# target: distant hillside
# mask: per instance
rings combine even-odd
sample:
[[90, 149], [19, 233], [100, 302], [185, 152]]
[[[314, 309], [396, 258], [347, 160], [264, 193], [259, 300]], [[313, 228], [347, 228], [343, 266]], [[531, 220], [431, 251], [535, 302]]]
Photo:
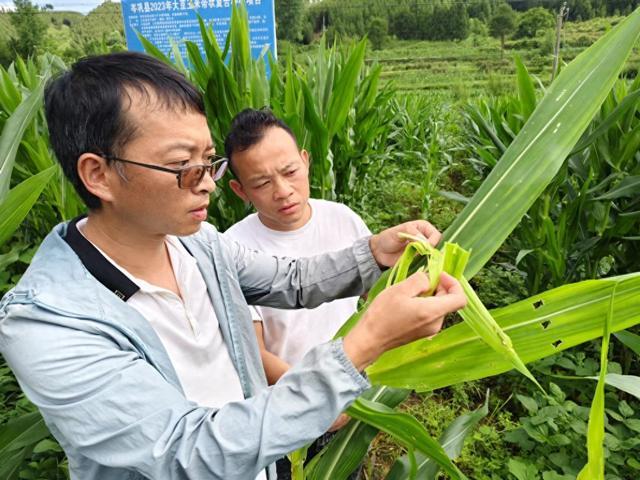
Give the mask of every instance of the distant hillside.
[[42, 13], [43, 17], [45, 18], [46, 22], [57, 26], [61, 25], [65, 25], [71, 28], [83, 19], [84, 15], [78, 12], [70, 11], [57, 11], [47, 11]]
[[0, 13], [0, 41], [4, 41], [15, 34], [15, 30], [13, 26], [10, 21], [9, 15], [6, 13]]
[[84, 45], [105, 37], [117, 32], [124, 38], [124, 32], [121, 11], [121, 4], [109, 1], [107, 1], [93, 10], [87, 15], [81, 18], [79, 22], [72, 27], [73, 35], [75, 40]]

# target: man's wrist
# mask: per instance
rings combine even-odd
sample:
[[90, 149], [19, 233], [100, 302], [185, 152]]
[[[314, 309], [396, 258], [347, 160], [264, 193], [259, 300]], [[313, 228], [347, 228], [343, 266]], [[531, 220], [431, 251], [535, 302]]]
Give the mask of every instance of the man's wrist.
[[356, 327], [343, 338], [343, 348], [345, 353], [359, 372], [361, 372], [378, 358], [383, 352], [373, 339], [370, 336], [366, 330], [360, 330]]
[[373, 234], [369, 239], [369, 247], [373, 258], [380, 269], [383, 270], [387, 268], [385, 265], [383, 265], [379, 259], [379, 234]]

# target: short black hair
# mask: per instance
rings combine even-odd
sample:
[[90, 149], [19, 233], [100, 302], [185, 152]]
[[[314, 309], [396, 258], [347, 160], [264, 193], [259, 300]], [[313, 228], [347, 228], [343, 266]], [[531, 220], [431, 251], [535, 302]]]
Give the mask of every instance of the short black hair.
[[226, 137], [224, 142], [225, 154], [229, 162], [229, 168], [237, 179], [237, 173], [234, 168], [233, 153], [245, 151], [260, 142], [264, 136], [266, 130], [273, 127], [281, 128], [287, 132], [297, 144], [297, 140], [295, 135], [291, 129], [285, 122], [278, 118], [268, 108], [258, 109], [251, 109], [249, 108], [242, 111], [234, 117], [229, 132]]
[[83, 153], [92, 153], [108, 156], [116, 156], [121, 149], [136, 136], [137, 128], [127, 117], [123, 102], [128, 96], [128, 90], [133, 90], [148, 98], [154, 94], [163, 107], [206, 114], [202, 94], [183, 75], [166, 64], [148, 55], [135, 52], [119, 52], [103, 55], [87, 57], [79, 60], [70, 69], [48, 83], [45, 92], [45, 113], [48, 125], [51, 145], [65, 174], [89, 209], [101, 208], [100, 200], [86, 189], [77, 172], [77, 160]]

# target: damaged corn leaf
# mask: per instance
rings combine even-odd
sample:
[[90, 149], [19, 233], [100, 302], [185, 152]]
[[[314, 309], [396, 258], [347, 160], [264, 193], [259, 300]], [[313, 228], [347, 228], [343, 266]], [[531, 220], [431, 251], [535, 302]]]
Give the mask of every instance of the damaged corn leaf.
[[427, 262], [426, 268], [422, 263], [416, 270], [425, 270], [429, 272], [430, 289], [424, 296], [433, 295], [438, 286], [441, 273], [445, 271], [460, 281], [467, 299], [467, 306], [458, 312], [470, 328], [488, 345], [495, 351], [502, 355], [521, 373], [542, 389], [540, 385], [517, 354], [509, 337], [500, 327], [483, 304], [463, 274], [471, 253], [457, 245], [445, 241], [442, 251], [435, 248], [422, 238], [407, 234], [399, 234], [404, 238], [413, 241], [407, 245], [404, 253], [393, 268], [388, 280], [387, 285], [395, 284], [403, 280], [410, 274], [411, 266], [415, 266], [419, 262]]
[[[640, 324], [640, 272], [608, 279], [589, 280], [557, 288], [490, 312], [497, 323], [511, 339], [515, 348], [523, 362], [527, 363], [546, 357], [601, 336], [603, 320], [608, 314], [612, 295], [612, 284], [619, 283], [613, 300], [615, 316], [612, 320], [611, 331], [616, 332]], [[441, 331], [433, 340], [421, 340], [385, 353], [366, 371], [372, 383], [405, 388], [412, 388], [419, 391], [429, 391], [506, 372], [512, 368], [512, 363], [489, 347], [471, 328], [465, 321]]]
[[458, 279], [461, 283], [468, 302], [466, 307], [458, 312], [468, 326], [486, 343], [495, 351], [500, 353], [507, 358], [516, 369], [543, 390], [540, 385], [521, 359], [514, 348], [510, 338], [500, 327], [483, 304], [467, 280], [463, 277]]

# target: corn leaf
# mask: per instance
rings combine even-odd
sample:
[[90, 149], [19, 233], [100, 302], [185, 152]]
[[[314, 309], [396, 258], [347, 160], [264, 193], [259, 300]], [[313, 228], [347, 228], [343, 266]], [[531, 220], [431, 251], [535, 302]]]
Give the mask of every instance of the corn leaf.
[[[612, 189], [605, 194], [593, 199], [596, 200], [612, 200], [627, 197], [637, 197], [640, 193], [640, 176], [628, 176]], [[638, 150], [637, 147], [634, 152]]]
[[[563, 286], [500, 309], [490, 311], [497, 323], [512, 340], [514, 349], [525, 363], [540, 359], [566, 349], [601, 336], [603, 322], [608, 312], [612, 289], [612, 285], [619, 282], [614, 301], [615, 317], [612, 321], [612, 331], [623, 330], [640, 323], [640, 272], [608, 279], [591, 280]], [[444, 330], [430, 340], [423, 340], [398, 348], [386, 353], [366, 370], [372, 383], [402, 388], [413, 388], [420, 391], [428, 391], [505, 372], [512, 368], [512, 363], [485, 343], [465, 321]]]
[[526, 67], [523, 63], [520, 57], [516, 55], [515, 58], [518, 89], [518, 93], [520, 100], [520, 104], [522, 109], [521, 113], [524, 119], [528, 119], [536, 108], [536, 96], [535, 87]]
[[0, 205], [0, 245], [7, 241], [22, 222], [33, 206], [50, 179], [55, 175], [57, 167], [53, 166], [25, 180], [9, 191], [9, 193]]
[[[608, 385], [616, 388], [636, 397], [636, 398], [640, 399], [640, 377], [630, 375], [610, 374], [606, 374], [604, 382]], [[600, 379], [597, 377], [589, 377], [596, 380]]]
[[358, 44], [350, 56], [346, 64], [336, 77], [334, 90], [332, 93], [326, 123], [327, 124], [330, 138], [342, 129], [352, 104], [356, 93], [355, 88], [360, 72], [364, 63], [364, 59], [367, 43], [366, 39], [362, 39]]
[[610, 128], [620, 120], [622, 120], [624, 115], [628, 112], [634, 113], [633, 112], [638, 102], [638, 97], [640, 97], [640, 90], [636, 90], [626, 96], [608, 116], [599, 124], [597, 128], [585, 135], [583, 137], [573, 149], [570, 154], [570, 156], [583, 150], [593, 143], [597, 139], [609, 131]]
[[443, 235], [443, 239], [460, 245], [466, 249], [473, 249], [473, 253], [466, 271], [467, 278], [472, 277], [490, 258], [501, 245], [553, 178], [607, 96], [640, 32], [640, 9], [638, 9], [571, 62], [553, 83], [521, 131], [507, 149], [501, 159], [461, 213]]
[[[387, 281], [387, 286], [397, 283], [407, 278], [413, 265], [415, 270], [416, 261], [427, 260], [430, 284], [430, 289], [424, 296], [432, 295], [439, 283], [439, 277], [443, 270], [455, 277], [460, 281], [467, 299], [467, 306], [459, 312], [466, 323], [487, 345], [510, 361], [514, 367], [533, 382], [542, 390], [542, 388], [527, 368], [514, 349], [510, 338], [498, 325], [463, 275], [470, 253], [457, 245], [446, 242], [442, 251], [437, 250], [424, 240], [407, 234], [400, 234], [400, 236], [414, 241], [407, 245], [403, 254], [392, 269]], [[375, 370], [376, 363], [370, 369]]]
[[622, 331], [617, 333], [614, 335], [620, 342], [640, 356], [640, 336], [630, 332], [626, 331]]
[[[318, 455], [314, 457], [305, 469], [305, 475], [308, 480], [333, 480], [346, 479], [359, 465], [367, 453], [370, 443], [378, 433], [378, 429], [358, 420], [352, 420], [340, 430], [334, 438]], [[363, 398], [385, 405], [390, 408], [395, 407], [407, 398], [409, 390], [397, 389], [381, 386], [383, 387], [374, 387], [363, 394]]]
[[6, 70], [0, 66], [0, 107], [6, 112], [11, 113], [15, 111], [22, 99], [22, 95], [16, 84]]
[[174, 64], [171, 62], [170, 58], [139, 32], [135, 31], [136, 35], [144, 49], [146, 53], [152, 56], [168, 65], [173, 68], [175, 68]]
[[604, 324], [604, 328], [601, 351], [601, 366], [599, 378], [589, 415], [587, 439], [588, 458], [588, 462], [578, 475], [577, 480], [604, 480], [604, 463], [605, 405], [605, 387], [607, 371], [608, 357], [612, 319], [614, 312], [615, 293], [618, 285], [614, 284], [612, 290], [609, 306], [609, 311]]
[[0, 137], [0, 203], [4, 201], [8, 194], [10, 186], [10, 179], [19, 145], [26, 130], [29, 125], [36, 116], [42, 105], [44, 86], [49, 77], [49, 70], [47, 69], [40, 82], [27, 98], [23, 100], [6, 122]]
[[510, 361], [515, 368], [534, 383], [542, 390], [543, 389], [527, 368], [514, 349], [511, 339], [500, 327], [483, 304], [471, 286], [465, 278], [461, 276], [460, 281], [467, 299], [467, 306], [458, 312], [467, 325], [486, 343], [495, 351], [501, 354]]
[[346, 412], [352, 417], [367, 423], [393, 436], [408, 448], [412, 448], [430, 457], [453, 479], [466, 479], [463, 473], [453, 464], [440, 444], [431, 437], [423, 426], [411, 415], [395, 411], [384, 405], [361, 398], [358, 398]]

